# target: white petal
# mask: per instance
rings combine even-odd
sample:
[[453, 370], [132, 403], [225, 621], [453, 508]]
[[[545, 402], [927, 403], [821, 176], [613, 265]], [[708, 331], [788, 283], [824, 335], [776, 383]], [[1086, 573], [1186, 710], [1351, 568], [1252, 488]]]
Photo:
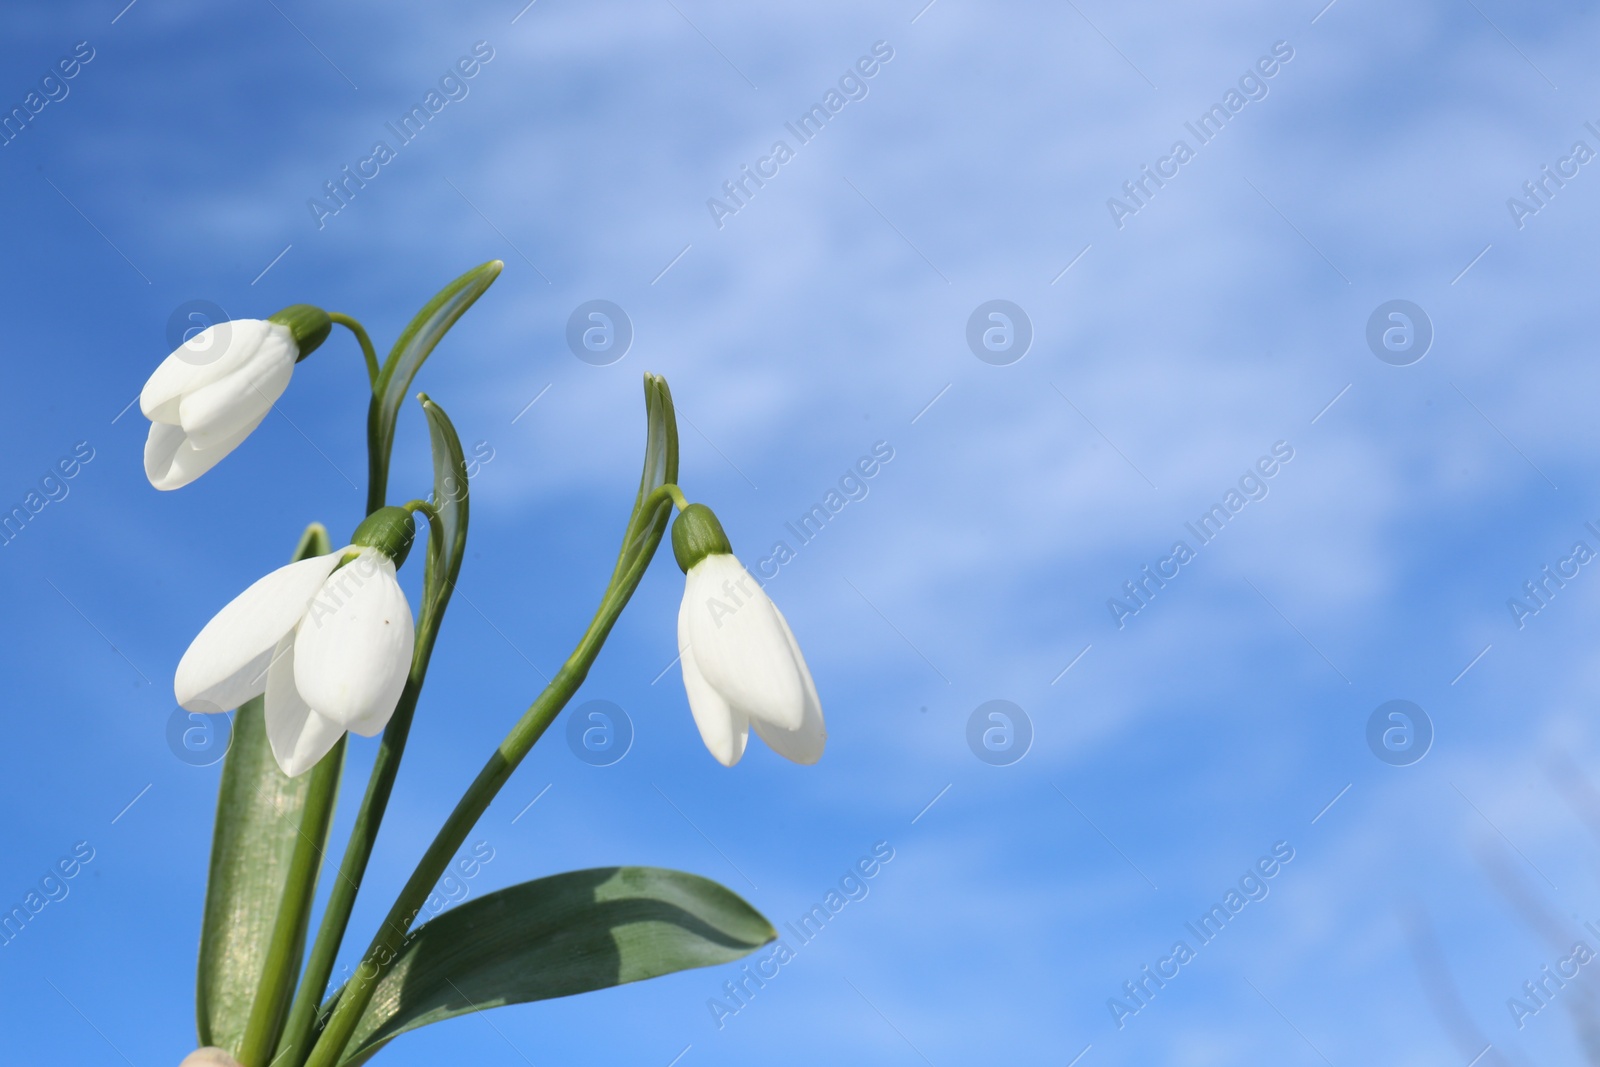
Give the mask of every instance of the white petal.
[[785, 730], [801, 730], [804, 721], [806, 694], [781, 618], [769, 598], [736, 558], [727, 554], [713, 554], [696, 563], [687, 574], [684, 601], [679, 615], [687, 614], [689, 642], [703, 677], [735, 710]]
[[685, 688], [691, 711], [703, 741], [713, 756], [725, 766], [734, 766], [742, 756], [747, 744], [749, 720], [744, 714], [735, 712], [729, 705], [704, 679], [687, 636], [689, 603], [687, 598], [680, 607], [678, 634], [681, 652], [680, 661]]
[[803, 721], [799, 729], [791, 730], [757, 719], [751, 720], [755, 730], [765, 743], [780, 755], [796, 763], [811, 765], [819, 761], [824, 751], [827, 735], [819, 700], [813, 680], [791, 631], [781, 614], [774, 608], [789, 644], [791, 652], [804, 684], [805, 694], [805, 705]]
[[167, 491], [188, 485], [214, 466], [240, 444], [265, 419], [265, 411], [252, 422], [243, 427], [231, 437], [204, 449], [197, 449], [181, 427], [153, 421], [147, 440], [144, 457], [147, 477], [156, 489]]
[[144, 464], [147, 477], [156, 489], [172, 489], [188, 482], [175, 482], [173, 468], [177, 452], [186, 444], [187, 436], [180, 427], [163, 422], [151, 422], [144, 453]]
[[206, 1046], [192, 1052], [180, 1063], [179, 1067], [239, 1067], [238, 1063], [225, 1050], [212, 1046]]
[[179, 421], [178, 406], [183, 397], [234, 372], [246, 357], [258, 349], [272, 324], [264, 320], [243, 319], [214, 324], [188, 340], [166, 358], [151, 375], [140, 395], [141, 410], [148, 419], [177, 425]]
[[342, 726], [318, 714], [302, 698], [296, 688], [294, 677], [294, 649], [295, 634], [291, 632], [283, 637], [276, 646], [267, 679], [265, 699], [265, 726], [272, 752], [284, 774], [294, 778], [310, 769], [325, 756], [346, 732]]
[[392, 716], [395, 709], [395, 705], [391, 705], [385, 709], [380, 706], [377, 710], [366, 716], [349, 723], [347, 727], [348, 731], [364, 737], [373, 737], [383, 732]]
[[[395, 704], [386, 705], [380, 702], [372, 712], [347, 724], [346, 728], [351, 732], [364, 737], [378, 736], [387, 726], [395, 709]], [[407, 651], [407, 676], [408, 678], [411, 652]], [[400, 687], [403, 693], [404, 682]]]
[[274, 571], [251, 585], [209, 621], [184, 654], [175, 673], [174, 688], [178, 703], [189, 710], [204, 712], [226, 711], [265, 691], [266, 669], [277, 641], [292, 630], [339, 559], [340, 552], [291, 563]]
[[330, 575], [310, 605], [297, 635], [295, 675], [298, 691], [317, 711], [348, 729], [358, 725], [372, 734], [386, 724], [398, 700], [410, 668], [414, 639], [411, 609], [397, 581], [393, 562], [376, 550], [368, 548], [353, 562]]
[[286, 388], [292, 375], [297, 353], [290, 330], [277, 324], [265, 323], [266, 330], [254, 337], [234, 336], [229, 351], [219, 358], [232, 363], [229, 372], [209, 383], [187, 389], [179, 404], [179, 421], [197, 448], [204, 449], [237, 435], [241, 426], [257, 424]]
[[177, 424], [178, 402], [190, 386], [207, 369], [188, 362], [175, 353], [165, 358], [144, 385], [139, 398], [142, 413], [153, 422]]

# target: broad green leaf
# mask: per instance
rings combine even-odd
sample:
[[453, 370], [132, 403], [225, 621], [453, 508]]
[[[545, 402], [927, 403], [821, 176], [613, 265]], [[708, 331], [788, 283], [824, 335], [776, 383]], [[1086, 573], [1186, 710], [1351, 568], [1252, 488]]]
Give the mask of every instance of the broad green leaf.
[[467, 901], [417, 929], [379, 984], [356, 1029], [341, 1067], [363, 1063], [395, 1036], [426, 1024], [493, 1007], [566, 996], [737, 959], [774, 940], [777, 934], [768, 921], [731, 890], [694, 874], [649, 867], [610, 867], [570, 872], [516, 885]]
[[[237, 710], [221, 778], [201, 936], [197, 985], [197, 1027], [200, 1044], [222, 1047], [239, 1057], [256, 1010], [254, 1044], [273, 1036], [281, 1023], [304, 946], [306, 924], [344, 757], [344, 740], [310, 772], [292, 780], [281, 772], [271, 752], [264, 725], [262, 698], [254, 698]], [[297, 560], [332, 551], [325, 529], [315, 524], [308, 529], [293, 557]]]
[[369, 513], [385, 503], [389, 461], [400, 407], [418, 370], [444, 335], [498, 276], [504, 263], [496, 259], [472, 269], [449, 284], [421, 309], [402, 333], [385, 361], [374, 386], [368, 421], [369, 451]]
[[438, 546], [433, 545], [431, 536], [424, 578], [425, 613], [435, 627], [458, 577], [465, 551], [469, 512], [469, 477], [463, 451], [455, 429], [443, 409], [423, 393], [420, 397], [428, 423], [432, 448], [434, 479], [433, 502], [440, 515], [443, 535]]

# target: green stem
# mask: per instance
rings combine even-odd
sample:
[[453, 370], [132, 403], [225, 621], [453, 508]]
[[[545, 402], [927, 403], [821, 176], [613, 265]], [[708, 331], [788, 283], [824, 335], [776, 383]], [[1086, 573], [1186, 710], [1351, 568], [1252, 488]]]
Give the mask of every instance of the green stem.
[[646, 508], [652, 508], [664, 496], [670, 498], [680, 512], [689, 507], [689, 502], [677, 484], [667, 483], [656, 488], [646, 500]]
[[345, 987], [305, 1067], [335, 1067], [376, 988], [406, 938], [410, 925], [469, 833], [506, 781], [582, 684], [615, 623], [634, 592], [660, 541], [656, 532], [656, 541], [643, 551], [610, 584], [596, 614], [568, 659], [515, 725], [468, 788], [420, 860], [376, 934], [360, 966]]
[[[309, 1053], [319, 1005], [328, 985], [356, 899], [392, 791], [443, 614], [443, 605], [424, 604], [417, 628], [418, 636], [411, 669], [394, 713], [383, 734], [380, 748], [314, 943], [273, 1062], [275, 1067], [299, 1067]], [[436, 510], [424, 501], [413, 501], [403, 506], [426, 515], [430, 524], [429, 553], [431, 557], [443, 550], [443, 524]]]
[[420, 512], [425, 516], [430, 524], [430, 528], [434, 543], [430, 547], [430, 552], [443, 547], [444, 533], [441, 516], [437, 508], [432, 504], [424, 500], [415, 499], [400, 506], [414, 514]]
[[670, 500], [676, 505], [680, 512], [689, 506], [689, 502], [676, 484], [669, 482], [658, 486], [638, 501], [632, 518], [624, 536], [623, 544], [613, 575], [613, 583], [630, 565], [632, 556], [647, 542], [654, 532], [657, 522], [656, 510], [662, 504]]
[[284, 1011], [298, 970], [312, 903], [310, 891], [296, 892], [293, 888], [312, 885], [320, 868], [339, 785], [345, 741], [342, 737], [333, 750], [317, 766], [302, 809], [301, 822], [285, 883], [291, 890], [282, 897], [269, 948], [237, 1057], [244, 1067], [267, 1067], [284, 1018]]
[[379, 365], [374, 347], [364, 327], [353, 317], [340, 313], [331, 312], [327, 314], [331, 321], [344, 326], [354, 334], [363, 352], [369, 378], [369, 385], [375, 385], [379, 374]]

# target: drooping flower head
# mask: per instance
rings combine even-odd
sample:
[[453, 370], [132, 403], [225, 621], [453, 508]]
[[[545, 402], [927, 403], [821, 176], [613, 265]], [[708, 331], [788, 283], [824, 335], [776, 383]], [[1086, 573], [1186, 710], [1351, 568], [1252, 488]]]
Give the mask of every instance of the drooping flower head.
[[725, 766], [732, 766], [743, 756], [750, 727], [778, 754], [797, 763], [812, 764], [820, 760], [827, 738], [818, 695], [807, 665], [783, 615], [732, 552], [727, 537], [711, 509], [694, 503], [681, 511], [672, 528], [674, 556], [687, 577], [677, 625], [682, 674], [692, 714], [709, 752]]
[[266, 730], [274, 756], [285, 774], [296, 777], [316, 764], [348, 730], [369, 737], [383, 730], [396, 706], [410, 669], [414, 642], [413, 615], [395, 574], [415, 534], [411, 512], [390, 506], [373, 513], [357, 529], [348, 547], [281, 567], [251, 585], [203, 627], [178, 664], [173, 687], [179, 704], [192, 712], [226, 712], [263, 693]]
[[182, 344], [159, 365], [143, 387], [139, 400], [142, 413], [152, 422], [144, 453], [146, 474], [154, 488], [170, 491], [191, 483], [232, 451], [258, 426], [287, 387], [295, 365], [328, 337], [332, 323], [325, 311], [308, 305], [294, 305], [265, 320], [241, 319], [211, 325]]

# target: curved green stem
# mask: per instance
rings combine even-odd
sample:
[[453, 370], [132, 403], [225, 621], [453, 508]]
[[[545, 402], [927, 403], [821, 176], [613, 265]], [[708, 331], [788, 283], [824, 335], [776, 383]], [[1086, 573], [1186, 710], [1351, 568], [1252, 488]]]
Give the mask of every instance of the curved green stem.
[[581, 686], [616, 621], [633, 594], [659, 543], [659, 526], [653, 543], [637, 554], [608, 587], [597, 612], [571, 655], [490, 757], [437, 834], [391, 908], [357, 970], [341, 994], [305, 1067], [335, 1067], [379, 981], [395, 958], [417, 914], [479, 818], [525, 756]]
[[[375, 763], [310, 954], [273, 1061], [274, 1067], [298, 1067], [309, 1053], [320, 1002], [326, 990], [394, 784], [444, 610], [425, 603], [419, 622], [412, 666], [395, 711], [385, 729]], [[429, 556], [435, 556], [443, 549], [443, 524], [436, 509], [425, 501], [413, 500], [403, 507], [426, 515], [430, 523]]]
[[443, 544], [444, 534], [441, 517], [437, 508], [426, 500], [415, 499], [400, 506], [405, 510], [415, 513], [423, 513], [429, 522], [432, 534], [437, 541], [439, 546]]
[[670, 498], [678, 510], [681, 512], [689, 507], [689, 503], [679, 486], [673, 483], [666, 483], [656, 488], [646, 499], [645, 505], [646, 509], [652, 508], [664, 498]]
[[341, 313], [331, 312], [327, 314], [331, 321], [347, 328], [354, 334], [363, 352], [369, 378], [369, 385], [375, 385], [379, 374], [379, 365], [374, 347], [364, 327], [353, 317]]

